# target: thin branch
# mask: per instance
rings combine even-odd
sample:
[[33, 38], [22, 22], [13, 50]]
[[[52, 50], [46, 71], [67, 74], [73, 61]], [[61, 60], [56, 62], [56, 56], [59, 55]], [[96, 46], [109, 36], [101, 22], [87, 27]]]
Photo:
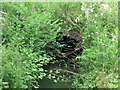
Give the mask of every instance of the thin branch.
[[[80, 29], [81, 29], [77, 24], [73, 22], [70, 16], [66, 16], [66, 20], [72, 24], [73, 25]], [[65, 15], [64, 14], [64, 16], [65, 16]]]
[[74, 75], [85, 76], [78, 73], [73, 72], [65, 69], [57, 68], [52, 68], [49, 70], [57, 70], [69, 73]]

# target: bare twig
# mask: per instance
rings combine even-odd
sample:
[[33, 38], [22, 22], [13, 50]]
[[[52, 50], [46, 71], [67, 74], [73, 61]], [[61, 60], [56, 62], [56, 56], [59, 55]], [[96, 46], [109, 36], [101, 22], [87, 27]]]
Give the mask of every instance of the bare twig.
[[43, 47], [47, 45], [48, 43], [52, 42], [53, 39], [52, 39], [48, 41], [43, 45]]
[[65, 69], [57, 68], [52, 68], [49, 70], [57, 70], [69, 73], [74, 75], [85, 76], [78, 73], [73, 72]]
[[63, 14], [65, 18], [66, 16], [66, 20], [72, 24], [73, 25], [80, 29], [81, 29], [77, 24], [72, 21], [71, 17], [64, 14]]

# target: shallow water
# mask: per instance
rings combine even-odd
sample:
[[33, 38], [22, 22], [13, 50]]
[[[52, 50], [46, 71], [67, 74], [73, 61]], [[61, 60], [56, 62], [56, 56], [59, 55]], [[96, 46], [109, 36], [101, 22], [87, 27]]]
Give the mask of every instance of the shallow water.
[[69, 82], [55, 82], [52, 80], [45, 78], [39, 81], [40, 88], [71, 88], [71, 83]]

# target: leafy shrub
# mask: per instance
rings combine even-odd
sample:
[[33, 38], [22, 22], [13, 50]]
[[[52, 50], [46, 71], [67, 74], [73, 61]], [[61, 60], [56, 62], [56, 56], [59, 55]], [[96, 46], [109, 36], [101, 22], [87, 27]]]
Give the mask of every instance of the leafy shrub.
[[[50, 56], [46, 55], [45, 51], [42, 50], [42, 48], [47, 41], [52, 39], [56, 33], [51, 32], [51, 28], [55, 29], [56, 31], [57, 26], [54, 28], [53, 27], [55, 26], [51, 25], [50, 20], [51, 14], [48, 12], [39, 11], [39, 8], [36, 8], [33, 12], [32, 9], [34, 5], [35, 4], [29, 3], [20, 3], [22, 4], [16, 3], [4, 3], [3, 10], [3, 11], [7, 13], [7, 15], [5, 15], [5, 19], [4, 23], [6, 23], [3, 28], [3, 47], [4, 45], [6, 49], [8, 48], [8, 50], [4, 51], [8, 53], [10, 48], [11, 52], [15, 52], [10, 54], [3, 56], [5, 60], [3, 60], [7, 62], [5, 65], [4, 64], [3, 62], [3, 67], [11, 68], [10, 69], [10, 71], [6, 71], [6, 73], [11, 72], [11, 75], [19, 75], [18, 77], [19, 79], [15, 82], [11, 82], [7, 80], [14, 80], [14, 77], [18, 78], [16, 77], [18, 76], [11, 77], [10, 78], [9, 73], [7, 77], [5, 73], [3, 78], [3, 82], [9, 82], [9, 85], [7, 85], [11, 88], [15, 88], [23, 86], [24, 88], [24, 84], [21, 82], [26, 82], [25, 85], [29, 86], [27, 87], [32, 87], [33, 85], [37, 86], [35, 81], [39, 78], [41, 79], [46, 75], [43, 68], [40, 67], [44, 65], [43, 64], [47, 63], [52, 59]], [[22, 66], [24, 68], [24, 70], [23, 68], [24, 73], [18, 74], [20, 73], [18, 69], [20, 69], [22, 72], [22, 68], [19, 68]], [[14, 62], [18, 63], [20, 66], [19, 66], [16, 64], [15, 63], [15, 67], [12, 67], [11, 63], [12, 62], [14, 66]], [[21, 62], [19, 63], [18, 62], [15, 58], [16, 56], [16, 59], [20, 58], [21, 58]], [[8, 8], [12, 10], [9, 11], [7, 10]], [[10, 57], [12, 57], [12, 59], [8, 58]], [[11, 65], [6, 66], [8, 64], [7, 63]], [[13, 69], [16, 68], [16, 71]], [[23, 77], [24, 79], [20, 78]], [[15, 55], [12, 54], [16, 53], [15, 54]], [[19, 56], [19, 57], [17, 56], [18, 54]], [[19, 86], [16, 86], [17, 84]], [[44, 18], [43, 16], [44, 14]], [[9, 70], [8, 68], [7, 70]], [[15, 83], [16, 85], [14, 85]], [[20, 76], [21, 75], [23, 76]], [[20, 82], [17, 82], [18, 81]], [[22, 85], [19, 85], [20, 84]]]
[[[2, 31], [3, 35], [3, 57], [2, 63], [3, 71], [2, 75], [3, 77], [3, 88], [26, 88], [35, 87], [35, 88], [39, 87], [37, 80], [46, 77], [52, 79], [56, 82], [60, 80], [65, 81], [72, 81], [72, 86], [76, 88], [102, 87], [109, 88], [117, 88], [117, 84], [112, 81], [116, 81], [118, 76], [116, 71], [117, 69], [117, 62], [118, 60], [117, 55], [118, 55], [117, 48], [118, 44], [117, 14], [117, 3], [105, 3], [101, 2], [87, 3], [53, 3], [29, 3], [2, 3], [2, 11], [6, 13], [6, 14], [2, 16], [4, 18]], [[49, 64], [51, 60], [55, 58], [50, 56], [57, 54], [57, 48], [61, 46], [59, 44], [49, 45], [48, 47], [53, 47], [55, 48], [54, 52], [48, 52], [51, 50], [45, 50], [47, 47], [45, 47], [47, 43], [51, 42], [51, 41], [55, 42], [55, 38], [57, 37], [57, 33], [65, 28], [69, 30], [79, 30], [83, 38], [83, 44], [84, 50], [81, 56], [76, 56], [75, 63], [80, 67], [74, 67], [81, 76], [77, 74], [70, 71], [60, 69], [56, 70], [50, 70], [50, 72], [46, 71], [42, 66]], [[66, 64], [64, 64], [68, 69], [71, 70]]]

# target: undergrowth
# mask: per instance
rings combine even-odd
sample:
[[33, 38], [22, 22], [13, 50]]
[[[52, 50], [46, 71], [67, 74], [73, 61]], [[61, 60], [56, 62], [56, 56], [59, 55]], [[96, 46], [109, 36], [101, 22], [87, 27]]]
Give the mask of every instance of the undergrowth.
[[[117, 72], [118, 68], [118, 53], [117, 49], [118, 47], [118, 43], [117, 12], [117, 3], [100, 2], [86, 3], [51, 3], [33, 3], [27, 2], [23, 3], [9, 3], [1, 3], [2, 7], [2, 12], [1, 10], [2, 18], [1, 16], [2, 24], [2, 80], [3, 88], [29, 88], [33, 87], [35, 88], [39, 88], [38, 79], [42, 79], [45, 77], [52, 79], [56, 82], [60, 80], [66, 82], [70, 80], [72, 83], [71, 87], [78, 88], [90, 88], [88, 87], [95, 88], [93, 87], [102, 88], [118, 88], [117, 82], [118, 74]], [[49, 72], [41, 66], [49, 64], [51, 60], [54, 60], [54, 57], [51, 57], [45, 50], [45, 45], [51, 41], [55, 42], [55, 38], [57, 37], [57, 33], [65, 28], [71, 30], [78, 30], [81, 34], [83, 38], [83, 45], [84, 50], [81, 55], [77, 55], [74, 59], [78, 62], [75, 63], [80, 66], [77, 70], [81, 76], [74, 73], [70, 74], [65, 74], [61, 71], [57, 70], [52, 70]], [[59, 48], [59, 43], [52, 47]], [[51, 52], [52, 54], [55, 53], [57, 54], [57, 51]], [[69, 79], [66, 79], [69, 75]]]

